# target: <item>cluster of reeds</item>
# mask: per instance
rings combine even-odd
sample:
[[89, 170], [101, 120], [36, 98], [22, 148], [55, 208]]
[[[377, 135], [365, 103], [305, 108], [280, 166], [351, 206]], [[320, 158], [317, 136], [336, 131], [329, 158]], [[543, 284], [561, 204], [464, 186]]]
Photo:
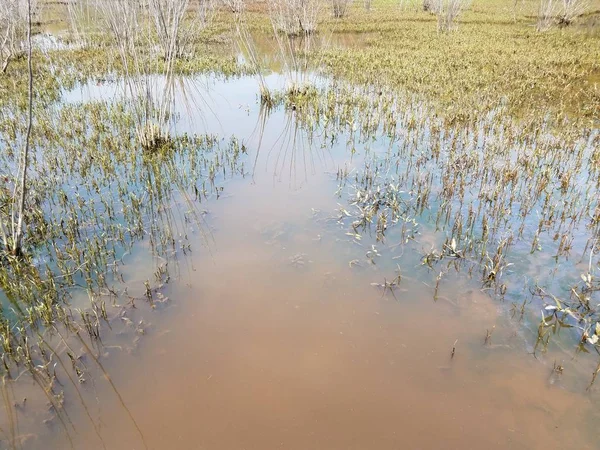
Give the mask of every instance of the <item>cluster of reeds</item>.
[[[334, 18], [341, 18], [345, 17], [348, 11], [351, 4], [351, 0], [332, 0], [332, 4], [333, 14]], [[370, 9], [370, 3], [369, 6], [365, 8]]]
[[321, 0], [268, 0], [269, 13], [274, 29], [278, 32], [288, 35], [297, 35], [314, 33], [317, 29], [318, 21], [321, 10], [322, 11], [323, 5]]
[[28, 17], [28, 12], [31, 5], [32, 14], [36, 13], [37, 8], [35, 0], [31, 0], [28, 4], [28, 0], [4, 0], [0, 5], [0, 72], [5, 73], [12, 58], [13, 59], [26, 51], [26, 41]]
[[453, 29], [456, 25], [456, 20], [464, 9], [469, 6], [470, 2], [469, 0], [424, 0], [422, 9], [436, 15], [437, 19], [438, 32], [447, 32]]
[[561, 26], [566, 26], [570, 25], [578, 18], [585, 14], [588, 10], [591, 3], [587, 0], [540, 0], [538, 12], [537, 31], [546, 31], [556, 25]]

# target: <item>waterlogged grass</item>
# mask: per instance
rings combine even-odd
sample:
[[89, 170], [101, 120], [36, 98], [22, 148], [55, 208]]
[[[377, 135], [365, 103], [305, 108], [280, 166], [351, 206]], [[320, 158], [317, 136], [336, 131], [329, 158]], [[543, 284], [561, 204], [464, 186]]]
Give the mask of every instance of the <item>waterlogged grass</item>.
[[[600, 228], [600, 160], [597, 154], [600, 136], [597, 129], [582, 130], [576, 126], [556, 130], [552, 122], [533, 118], [528, 122], [494, 111], [467, 122], [453, 122], [438, 114], [435, 106], [422, 104], [415, 96], [396, 96], [392, 91], [379, 88], [361, 88], [343, 83], [332, 83], [326, 86], [284, 92], [273, 97], [294, 116], [307, 141], [318, 139], [323, 147], [343, 138], [352, 161], [337, 170], [338, 194], [342, 203], [335, 217], [352, 243], [366, 249], [366, 262], [382, 264], [377, 246], [409, 255], [420, 254], [419, 265], [434, 276], [430, 286], [434, 300], [440, 296], [440, 286], [452, 271], [462, 273], [479, 282], [482, 290], [512, 305], [513, 317], [538, 330], [526, 336], [536, 356], [547, 351], [550, 344], [584, 353], [599, 352], [600, 334], [599, 260]], [[394, 269], [381, 286], [393, 293], [402, 274]], [[523, 276], [541, 259], [549, 275]], [[414, 264], [409, 256], [399, 256], [390, 265]], [[421, 243], [422, 234], [438, 236], [437, 242]], [[350, 268], [357, 265], [359, 260], [349, 261]]]
[[[600, 235], [600, 170], [598, 120], [600, 113], [600, 32], [584, 24], [542, 33], [535, 32], [534, 2], [519, 2], [516, 10], [500, 1], [477, 1], [460, 17], [458, 28], [449, 33], [438, 34], [436, 18], [425, 12], [379, 0], [368, 13], [355, 6], [344, 20], [325, 19], [320, 28], [320, 46], [301, 46], [287, 54], [279, 47], [279, 66], [291, 82], [284, 91], [265, 91], [257, 84], [257, 100], [263, 102], [258, 129], [261, 133], [270, 113], [282, 107], [287, 116], [279, 150], [286, 155], [300, 142], [327, 149], [344, 138], [350, 162], [338, 169], [334, 191], [341, 202], [333, 217], [349, 241], [365, 247], [367, 262], [383, 259], [378, 246], [389, 246], [418, 256], [419, 267], [433, 276], [430, 288], [434, 299], [440, 297], [440, 287], [451, 272], [462, 272], [477, 281], [483, 290], [509, 302], [516, 319], [536, 323], [532, 346], [535, 356], [548, 349], [562, 329], [562, 342], [580, 352], [600, 351], [599, 267]], [[27, 204], [25, 257], [1, 256], [0, 284], [3, 294], [0, 312], [1, 376], [5, 381], [26, 372], [41, 387], [65, 428], [68, 421], [52, 367], [52, 342], [71, 334], [85, 347], [101, 340], [103, 324], [111, 324], [111, 306], [146, 301], [152, 306], [161, 299], [160, 287], [170, 280], [177, 259], [191, 250], [193, 239], [207, 240], [200, 203], [223, 192], [222, 179], [245, 174], [243, 158], [247, 148], [235, 138], [224, 142], [217, 136], [175, 134], [148, 152], [136, 140], [131, 103], [111, 102], [59, 103], [68, 89], [94, 78], [101, 83], [122, 77], [124, 68], [107, 38], [95, 33], [84, 45], [34, 53], [35, 119]], [[15, 59], [0, 80], [0, 212], [8, 214], [25, 122], [27, 79], [23, 76], [26, 60]], [[177, 75], [211, 72], [226, 76], [254, 73], [260, 81], [266, 67], [237, 63], [233, 17], [224, 11], [193, 45], [194, 51], [175, 61]], [[142, 243], [159, 261], [153, 278], [134, 288], [122, 274], [125, 257]], [[522, 299], [523, 279], [518, 275], [544, 256], [561, 276], [527, 280], [527, 297]], [[385, 296], [406, 281], [400, 258], [389, 261], [390, 275], [379, 284]], [[255, 7], [244, 16], [250, 30], [265, 33], [272, 29], [264, 8]], [[360, 46], [324, 46], [330, 33], [368, 35]], [[140, 45], [141, 64], [151, 64], [150, 74], [165, 70], [153, 49]], [[419, 239], [427, 232], [440, 237], [439, 243], [424, 246]], [[82, 383], [85, 371], [73, 357], [74, 372]], [[315, 72], [334, 76], [333, 80], [315, 82]]]
[[[346, 81], [320, 88], [313, 86], [293, 87], [269, 96], [268, 106], [279, 103], [292, 112], [308, 134], [319, 128], [334, 141], [340, 129], [349, 134], [348, 149], [353, 156], [364, 145], [368, 146], [364, 167], [338, 169], [339, 193], [349, 204], [340, 210], [340, 223], [351, 225], [347, 234], [363, 244], [366, 234], [376, 242], [385, 241], [391, 229], [400, 229], [392, 239], [405, 244], [417, 239], [423, 227], [446, 237], [442, 243], [423, 252], [422, 264], [435, 272], [434, 298], [449, 269], [479, 275], [482, 289], [502, 298], [515, 299], [512, 307], [520, 321], [528, 304], [528, 321], [536, 321], [530, 312], [543, 310], [532, 352], [546, 351], [554, 335], [567, 335], [578, 352], [598, 351], [600, 324], [598, 269], [598, 127], [600, 42], [598, 31], [585, 16], [578, 25], [537, 33], [533, 5], [524, 1], [515, 9], [494, 2], [484, 5], [477, 2], [462, 16], [458, 28], [447, 34], [438, 34], [435, 18], [426, 13], [380, 2], [373, 13], [355, 10], [347, 20], [325, 22], [322, 32], [369, 34], [366, 46], [319, 50], [310, 60], [320, 62], [313, 66]], [[548, 258], [548, 266], [561, 271], [561, 276], [514, 281], [511, 275], [535, 263], [538, 254]], [[388, 137], [387, 153], [370, 155], [368, 142]], [[257, 30], [264, 26], [259, 14], [252, 16]], [[527, 299], [519, 299], [524, 283], [529, 286]]]
[[[451, 33], [438, 33], [436, 17], [420, 10], [418, 2], [397, 3], [383, 0], [373, 2], [371, 11], [364, 11], [356, 4], [344, 19], [329, 18], [325, 7], [319, 33], [325, 41], [335, 41], [335, 35], [364, 35], [369, 37], [361, 46], [313, 46], [319, 66], [315, 68], [357, 83], [392, 87], [398, 91], [413, 93], [439, 106], [439, 113], [453, 120], [472, 119], [498, 107], [504, 108], [515, 117], [548, 117], [559, 125], [566, 120], [579, 121], [588, 126], [600, 116], [600, 32], [593, 22], [600, 9], [600, 3], [592, 2], [589, 14], [570, 27], [558, 28], [542, 33], [535, 30], [537, 2], [531, 1], [518, 2], [515, 9], [512, 3], [475, 1], [459, 18], [457, 27]], [[245, 73], [255, 68], [237, 65], [233, 44], [237, 37], [233, 27], [234, 16], [225, 10], [220, 10], [209, 28], [196, 37], [190, 53], [177, 60], [177, 73], [215, 72], [231, 75]], [[65, 82], [72, 78], [82, 81], [90, 77], [122, 71], [122, 64], [111, 49], [107, 35], [95, 34], [85, 47], [53, 52], [47, 59], [55, 74], [64, 74]], [[272, 27], [266, 9], [250, 5], [243, 19], [252, 32], [272, 34]], [[160, 60], [148, 50], [147, 55], [155, 73], [161, 73]], [[276, 42], [270, 42], [274, 56], [279, 53]], [[0, 80], [0, 91], [14, 88], [1, 86], [7, 80]], [[12, 73], [23, 69], [16, 63]], [[68, 32], [62, 35], [68, 40]]]
[[[26, 373], [41, 387], [60, 422], [65, 426], [69, 417], [62, 404], [62, 387], [57, 380], [55, 361], [62, 358], [52, 350], [52, 345], [68, 346], [74, 343], [91, 348], [101, 342], [102, 329], [109, 326], [124, 304], [134, 308], [137, 302], [147, 302], [152, 307], [162, 301], [161, 286], [178, 276], [179, 261], [190, 251], [192, 237], [210, 243], [200, 205], [204, 200], [221, 195], [223, 178], [244, 172], [241, 159], [246, 149], [234, 138], [227, 143], [214, 136], [177, 134], [161, 147], [149, 152], [138, 146], [133, 129], [133, 118], [119, 101], [75, 103], [37, 109], [26, 211], [27, 231], [23, 257], [2, 256], [0, 263], [0, 287], [2, 291], [0, 313], [2, 356], [0, 376], [7, 381]], [[17, 112], [16, 117], [5, 117], [0, 124], [2, 136], [0, 204], [9, 206], [13, 188], [11, 172], [17, 164], [23, 130]], [[155, 275], [137, 286], [123, 276], [125, 261], [141, 242], [154, 262]], [[85, 381], [87, 372], [75, 360], [72, 365], [81, 384]], [[15, 414], [8, 406], [7, 414]], [[8, 214], [3, 205], [2, 214]]]
[[573, 120], [591, 123], [600, 118], [600, 33], [596, 27], [590, 31], [584, 27], [557, 28], [544, 33], [536, 32], [533, 2], [525, 2], [525, 7], [517, 8], [516, 21], [510, 2], [476, 2], [460, 17], [458, 27], [450, 33], [437, 33], [435, 17], [421, 11], [405, 10], [388, 3], [375, 3], [374, 11], [368, 12], [354, 10], [348, 19], [331, 24], [334, 32], [371, 33], [369, 44], [362, 48], [349, 48], [324, 51], [323, 58], [328, 71], [354, 82], [379, 84], [418, 94], [439, 105], [441, 113], [451, 118], [476, 118], [491, 110], [504, 105], [513, 115], [520, 117], [548, 115], [558, 123], [566, 116]]
[[[86, 42], [73, 42], [62, 24], [59, 42], [63, 45], [56, 48], [36, 48], [34, 52], [34, 93], [36, 103], [49, 104], [58, 100], [62, 92], [72, 89], [77, 83], [82, 84], [90, 80], [103, 80], [126, 74], [123, 62], [114, 48], [114, 44], [107, 34], [96, 34]], [[180, 76], [208, 73], [229, 77], [242, 75], [248, 72], [248, 68], [238, 64], [235, 53], [232, 49], [230, 26], [225, 33], [222, 24], [211, 27], [195, 37], [191, 51], [184, 56], [175, 60], [172, 71]], [[27, 79], [24, 75], [27, 68], [27, 60], [21, 55], [8, 66], [6, 74], [0, 77], [0, 109], [5, 113], [9, 108], [25, 109], [27, 105]], [[140, 40], [139, 45], [141, 50], [139, 64], [144, 66], [146, 71], [151, 74], [164, 74], [166, 63], [158, 54], [156, 49], [149, 48], [147, 42]], [[37, 31], [41, 33], [45, 30], [43, 22]]]

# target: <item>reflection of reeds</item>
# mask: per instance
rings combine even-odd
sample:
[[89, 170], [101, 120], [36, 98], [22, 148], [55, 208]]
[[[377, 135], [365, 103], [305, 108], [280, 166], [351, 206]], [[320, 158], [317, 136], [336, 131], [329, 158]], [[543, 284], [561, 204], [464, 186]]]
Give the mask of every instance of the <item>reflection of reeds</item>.
[[237, 38], [236, 42], [240, 51], [247, 61], [246, 61], [259, 84], [259, 92], [262, 103], [269, 105], [273, 104], [272, 95], [267, 86], [263, 71], [263, 66], [253, 38], [250, 32], [244, 15], [239, 11], [234, 16], [234, 25]]
[[[320, 51], [329, 47], [333, 31], [326, 36], [319, 36], [314, 33], [306, 31], [296, 32], [282, 32], [276, 18], [278, 16], [271, 14], [271, 20], [274, 38], [277, 44], [278, 61], [281, 65], [281, 71], [286, 79], [286, 85], [284, 91], [290, 93], [306, 88], [311, 82], [310, 77], [321, 67], [322, 59]], [[264, 69], [264, 64], [243, 12], [234, 14], [234, 23], [238, 47], [259, 83], [261, 102], [271, 108], [275, 105], [277, 95], [269, 90], [263, 73]]]
[[[265, 163], [267, 168], [272, 162], [273, 178], [280, 182], [286, 174], [289, 179], [290, 186], [296, 186], [308, 180], [309, 173], [315, 174], [317, 162], [324, 163], [324, 159], [326, 150], [315, 144], [314, 140], [318, 132], [307, 118], [292, 108], [285, 108], [284, 124], [267, 151]], [[258, 120], [253, 134], [257, 135], [258, 142], [252, 173], [254, 178], [262, 150], [265, 133], [273, 110], [262, 104], [260, 110]]]
[[0, 431], [5, 436], [5, 440], [8, 441], [10, 448], [18, 449], [17, 440], [19, 433], [17, 424], [18, 418], [14, 406], [14, 402], [11, 398], [6, 384], [11, 382], [7, 380], [7, 376], [5, 373], [2, 377], [2, 387], [1, 389], [4, 409], [8, 418], [9, 426], [8, 432], [1, 428]]
[[[193, 17], [187, 18], [190, 0], [148, 0], [147, 4], [137, 1], [125, 2], [106, 0], [96, 0], [96, 8], [111, 34], [124, 72], [124, 93], [133, 114], [138, 141], [142, 147], [149, 151], [156, 151], [169, 144], [172, 115], [176, 93], [177, 75], [176, 62], [184, 53], [191, 40], [198, 31], [205, 26], [210, 16], [207, 10], [213, 3], [201, 2]], [[161, 48], [162, 58], [155, 58], [152, 52], [155, 46]]]

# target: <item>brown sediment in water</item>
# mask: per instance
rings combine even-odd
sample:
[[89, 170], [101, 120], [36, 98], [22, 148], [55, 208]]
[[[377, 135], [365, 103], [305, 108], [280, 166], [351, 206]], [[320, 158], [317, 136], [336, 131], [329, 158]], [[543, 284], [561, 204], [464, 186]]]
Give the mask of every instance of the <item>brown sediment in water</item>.
[[[145, 287], [159, 264], [160, 255], [150, 258], [150, 242], [137, 243], [120, 269], [138, 309], [123, 308], [98, 347], [103, 368], [99, 368], [83, 343], [73, 342], [74, 351], [86, 368], [80, 388], [84, 401], [80, 403], [60, 368], [55, 390], [65, 390], [65, 426], [76, 448], [143, 448], [140, 432], [149, 448], [452, 448], [594, 448], [594, 396], [566, 381], [575, 377], [574, 362], [560, 378], [551, 373], [552, 359], [572, 356], [553, 351], [540, 362], [528, 354], [535, 334], [520, 336], [518, 324], [508, 321], [508, 306], [487, 297], [478, 276], [466, 271], [456, 274], [453, 266], [470, 257], [459, 245], [425, 219], [414, 235], [389, 232], [379, 240], [363, 228], [361, 236], [339, 217], [340, 208], [353, 208], [335, 195], [334, 173], [341, 167], [360, 168], [366, 145], [351, 162], [344, 145], [319, 148], [289, 114], [273, 113], [264, 141], [257, 136], [254, 80], [242, 79], [232, 84], [220, 83], [213, 92], [224, 116], [199, 118], [210, 129], [219, 129], [219, 136], [238, 135], [249, 149], [245, 176], [216, 182], [228, 182], [218, 201], [204, 199], [198, 208], [209, 212], [200, 222], [182, 219], [173, 226], [178, 258], [169, 261], [171, 281], [162, 293], [172, 300], [163, 304], [158, 296], [147, 303]], [[25, 386], [15, 386], [14, 400], [28, 397], [17, 432], [26, 437], [25, 448], [68, 448], [68, 439], [49, 409]], [[559, 270], [549, 253], [543, 253], [521, 271], [531, 279], [547, 270]], [[433, 248], [448, 250], [444, 263], [427, 267], [422, 257]], [[511, 302], [523, 288], [518, 275], [511, 278]], [[179, 204], [179, 214], [191, 207], [176, 192], [168, 201]], [[85, 96], [106, 88], [85, 86]], [[185, 253], [185, 243], [193, 242], [191, 253]], [[110, 299], [123, 304], [127, 296]], [[48, 418], [48, 430], [39, 427]]]
[[[381, 275], [370, 267], [355, 271], [333, 250], [337, 244], [330, 235], [317, 239], [319, 229], [309, 211], [336, 205], [331, 197], [317, 195], [323, 187], [317, 176], [299, 192], [260, 180], [210, 208], [216, 224], [212, 253], [196, 252], [189, 263], [193, 271], [169, 291], [174, 306], [149, 318], [160, 325], [150, 327], [138, 350], [131, 355], [110, 349], [104, 364], [142, 431], [149, 448], [265, 449], [278, 448], [366, 449], [421, 448], [592, 448], [589, 437], [577, 432], [592, 404], [584, 396], [547, 383], [547, 371], [523, 350], [521, 341], [500, 332], [492, 337], [494, 345], [484, 345], [485, 331], [500, 322], [498, 305], [477, 289], [468, 290], [464, 282], [448, 283], [443, 295], [448, 301], [433, 302], [431, 290], [422, 283], [405, 280], [393, 298], [368, 284]], [[113, 394], [100, 379], [97, 383], [98, 404], [92, 404], [92, 415], [100, 419], [98, 427], [108, 449], [142, 448], [140, 438]], [[85, 416], [71, 412], [77, 433], [72, 434], [75, 448], [103, 448]], [[31, 439], [32, 448], [66, 448], [65, 436], [59, 432], [46, 439]], [[458, 338], [455, 357], [451, 358], [451, 348]], [[297, 254], [304, 264], [291, 264]], [[294, 209], [283, 207], [293, 200]]]

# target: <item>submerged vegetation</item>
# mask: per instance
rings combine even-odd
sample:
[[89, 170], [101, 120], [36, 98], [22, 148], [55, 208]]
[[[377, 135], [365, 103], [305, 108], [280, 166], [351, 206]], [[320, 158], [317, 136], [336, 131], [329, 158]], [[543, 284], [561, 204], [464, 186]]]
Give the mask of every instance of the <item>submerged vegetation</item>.
[[[102, 342], [101, 327], [117, 318], [123, 302], [131, 307], [138, 300], [148, 301], [152, 308], [161, 296], [158, 288], [178, 273], [179, 259], [189, 251], [193, 230], [197, 230], [209, 246], [210, 241], [198, 203], [212, 196], [220, 196], [219, 177], [244, 171], [239, 159], [244, 149], [235, 139], [223, 146], [216, 137], [181, 135], [155, 153], [145, 151], [132, 131], [136, 121], [122, 103], [86, 102], [38, 112], [33, 147], [38, 150], [31, 169], [36, 174], [30, 183], [27, 207], [26, 256], [4, 260], [0, 280], [5, 297], [3, 303], [3, 377], [16, 378], [25, 369], [46, 391], [60, 418], [63, 411], [53, 398], [60, 395], [55, 374], [46, 370], [60, 356], [46, 350], [74, 334], [80, 340], [88, 339], [88, 346], [93, 347]], [[124, 261], [138, 242], [144, 242], [156, 263], [155, 281], [148, 280], [141, 286], [133, 286], [123, 275]], [[13, 143], [3, 141], [3, 164], [10, 168]], [[83, 380], [86, 372], [79, 367], [78, 376]], [[4, 189], [2, 195], [8, 195], [10, 190]]]
[[[84, 347], [100, 373], [103, 330], [124, 322], [143, 334], [143, 323], [128, 323], [123, 311], [145, 301], [152, 309], [166, 298], [162, 291], [196, 243], [211, 245], [200, 203], [222, 195], [224, 178], [246, 175], [246, 145], [235, 137], [183, 132], [175, 126], [183, 109], [190, 115], [215, 113], [197, 103], [197, 74], [252, 75], [257, 81], [260, 107], [257, 129], [260, 133], [253, 174], [268, 117], [278, 111], [284, 115], [284, 128], [277, 140], [276, 173], [304, 161], [343, 142], [349, 160], [338, 169], [332, 188], [341, 202], [333, 220], [350, 242], [366, 250], [368, 264], [384, 258], [376, 246], [385, 246], [393, 256], [385, 267], [395, 272], [377, 285], [392, 294], [411, 277], [404, 276], [404, 252], [419, 256], [417, 265], [434, 278], [429, 287], [435, 300], [449, 273], [464, 273], [486, 292], [509, 303], [514, 319], [536, 325], [531, 351], [537, 356], [559, 340], [582, 352], [600, 352], [600, 133], [600, 33], [596, 24], [598, 2], [530, 0], [512, 2], [440, 0], [352, 5], [345, 1], [279, 0], [257, 3], [235, 0], [217, 4], [207, 0], [91, 1], [65, 4], [68, 29], [62, 47], [51, 50], [24, 44], [33, 13], [23, 14], [24, 0], [9, 0], [0, 6], [0, 220], [3, 242], [0, 254], [0, 333], [2, 386], [26, 375], [38, 385], [67, 433], [70, 425], [60, 379], [68, 378], [76, 391], [87, 378], [88, 369], [72, 346]], [[154, 276], [134, 285], [123, 275], [126, 257], [143, 247], [153, 260]], [[113, 100], [68, 101], [70, 89], [91, 83], [114, 87]], [[18, 448], [14, 407], [5, 388], [4, 396], [10, 430], [1, 430], [8, 445]], [[520, 276], [539, 258], [556, 274], [524, 281]], [[280, 91], [271, 87], [266, 79], [274, 60], [285, 82]], [[336, 36], [365, 36], [361, 46], [335, 46]], [[57, 5], [42, 3], [35, 10], [39, 17], [51, 16]], [[273, 51], [266, 56], [258, 44], [265, 36]], [[434, 243], [420, 240], [424, 233], [438, 236]], [[553, 340], [562, 331], [566, 338]]]
[[[600, 260], [598, 247], [600, 224], [600, 168], [597, 150], [600, 137], [597, 129], [564, 124], [558, 131], [552, 121], [514, 119], [498, 110], [468, 122], [456, 122], [439, 115], [435, 106], [427, 106], [413, 96], [399, 95], [372, 87], [361, 88], [344, 82], [318, 83], [316, 87], [285, 91], [273, 97], [285, 110], [293, 126], [287, 127], [280, 139], [282, 152], [294, 161], [296, 153], [306, 154], [305, 146], [326, 148], [341, 138], [353, 160], [337, 170], [338, 196], [345, 201], [336, 219], [354, 244], [372, 249], [367, 252], [367, 261], [375, 265], [371, 254], [377, 245], [390, 246], [402, 254], [421, 253], [421, 266], [434, 273], [433, 298], [437, 300], [441, 282], [452, 272], [464, 273], [479, 282], [482, 290], [502, 300], [511, 301], [515, 320], [535, 323], [535, 311], [543, 310], [533, 350], [534, 356], [546, 351], [553, 337], [563, 330], [567, 340], [576, 343], [577, 352], [599, 352], [600, 308], [598, 273]], [[566, 272], [559, 280], [554, 277], [525, 280], [528, 296], [519, 300], [524, 281], [518, 275], [537, 259], [538, 255], [546, 255], [546, 266]], [[433, 233], [445, 238], [427, 248], [421, 241], [421, 235]], [[392, 292], [399, 283], [397, 276], [381, 286]], [[359, 260], [351, 260], [350, 267], [357, 265]]]

